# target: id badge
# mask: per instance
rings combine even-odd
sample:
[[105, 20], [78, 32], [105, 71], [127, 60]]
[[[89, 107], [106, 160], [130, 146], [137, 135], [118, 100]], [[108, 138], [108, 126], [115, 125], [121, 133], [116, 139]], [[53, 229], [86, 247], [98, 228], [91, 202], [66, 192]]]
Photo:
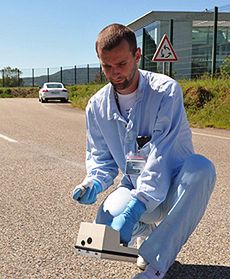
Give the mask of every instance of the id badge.
[[126, 156], [126, 163], [125, 174], [130, 175], [140, 175], [144, 168], [146, 163], [145, 157], [142, 156], [138, 154], [131, 154]]

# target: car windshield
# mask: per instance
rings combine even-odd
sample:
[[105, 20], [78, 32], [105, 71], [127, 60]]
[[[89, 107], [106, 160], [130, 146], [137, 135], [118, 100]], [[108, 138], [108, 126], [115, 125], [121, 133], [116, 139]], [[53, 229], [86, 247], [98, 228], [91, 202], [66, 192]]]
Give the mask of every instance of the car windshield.
[[64, 87], [60, 84], [47, 84], [47, 86], [46, 84], [47, 88], [62, 88]]

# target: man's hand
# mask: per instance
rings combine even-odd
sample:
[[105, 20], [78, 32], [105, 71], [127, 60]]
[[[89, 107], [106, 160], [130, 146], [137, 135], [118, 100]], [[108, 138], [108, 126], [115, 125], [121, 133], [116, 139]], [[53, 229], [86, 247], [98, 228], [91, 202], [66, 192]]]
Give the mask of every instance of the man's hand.
[[94, 180], [93, 180], [85, 183], [84, 182], [76, 186], [74, 190], [73, 189], [72, 197], [73, 199], [81, 204], [92, 204], [96, 202], [97, 198], [97, 194], [101, 192], [103, 190], [101, 185], [98, 181]]
[[114, 218], [111, 224], [111, 227], [116, 230], [120, 232], [120, 242], [127, 246], [131, 239], [133, 230], [135, 225], [140, 219], [141, 215], [145, 212], [146, 208], [143, 202], [142, 202], [136, 198], [132, 198], [132, 199], [128, 204], [125, 210], [119, 215]]

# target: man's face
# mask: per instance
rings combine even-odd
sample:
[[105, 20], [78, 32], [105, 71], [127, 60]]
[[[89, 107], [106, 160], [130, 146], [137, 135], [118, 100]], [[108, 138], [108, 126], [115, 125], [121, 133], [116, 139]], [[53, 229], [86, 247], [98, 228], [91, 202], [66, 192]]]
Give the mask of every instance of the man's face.
[[105, 50], [98, 49], [98, 56], [104, 73], [106, 77], [114, 86], [115, 90], [123, 94], [127, 94], [132, 92], [132, 91], [136, 90], [138, 82], [139, 75], [138, 74], [138, 67], [137, 65], [139, 61], [141, 55], [139, 47], [136, 51], [134, 56], [132, 53], [127, 42], [124, 39], [120, 44], [120, 45], [116, 47], [109, 51]]

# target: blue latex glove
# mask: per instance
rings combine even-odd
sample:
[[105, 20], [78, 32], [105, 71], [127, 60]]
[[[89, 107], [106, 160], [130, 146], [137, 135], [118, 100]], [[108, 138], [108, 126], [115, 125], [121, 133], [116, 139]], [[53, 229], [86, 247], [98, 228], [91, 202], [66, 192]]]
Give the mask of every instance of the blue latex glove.
[[85, 183], [77, 185], [73, 191], [72, 196], [73, 199], [81, 204], [92, 204], [96, 202], [97, 198], [97, 194], [103, 191], [101, 184], [98, 181], [94, 180], [93, 180], [83, 184]]
[[114, 218], [111, 224], [111, 227], [116, 230], [121, 232], [120, 233], [120, 242], [127, 246], [131, 239], [133, 230], [135, 225], [140, 219], [141, 215], [146, 211], [146, 208], [143, 202], [142, 202], [136, 198], [132, 198], [132, 199], [128, 204], [125, 210], [119, 215]]

